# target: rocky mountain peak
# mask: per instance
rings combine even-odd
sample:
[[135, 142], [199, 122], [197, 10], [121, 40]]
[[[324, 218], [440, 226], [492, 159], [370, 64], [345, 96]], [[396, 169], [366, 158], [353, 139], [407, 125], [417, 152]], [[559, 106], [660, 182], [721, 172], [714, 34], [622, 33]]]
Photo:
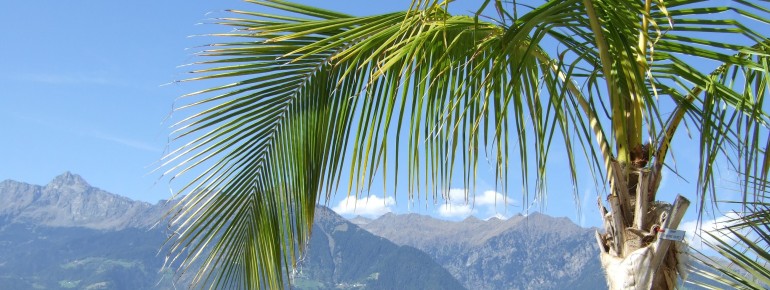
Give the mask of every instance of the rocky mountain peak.
[[109, 229], [114, 230], [132, 227], [147, 227], [159, 221], [164, 212], [163, 205], [154, 206], [145, 202], [135, 201], [125, 197], [113, 194], [92, 186], [79, 175], [69, 172], [65, 172], [55, 178], [45, 186], [34, 185], [13, 181], [6, 181], [0, 185], [0, 216], [4, 216], [8, 222], [33, 223], [56, 227], [81, 227], [104, 230]]
[[76, 188], [85, 189], [91, 187], [80, 175], [76, 174], [67, 171], [62, 174], [54, 178], [46, 187], [51, 188], [73, 187]]
[[373, 220], [359, 215], [355, 217], [351, 219], [350, 218], [350, 222], [357, 225], [364, 225], [369, 223]]

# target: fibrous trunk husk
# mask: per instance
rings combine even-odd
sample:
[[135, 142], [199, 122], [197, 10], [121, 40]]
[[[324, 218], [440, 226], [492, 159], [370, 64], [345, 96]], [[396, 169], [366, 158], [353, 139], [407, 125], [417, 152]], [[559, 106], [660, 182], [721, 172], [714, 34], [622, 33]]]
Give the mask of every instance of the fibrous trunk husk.
[[643, 168], [644, 164], [635, 164], [625, 165], [613, 160], [611, 164], [611, 194], [606, 198], [611, 210], [606, 209], [603, 202], [599, 199], [599, 208], [604, 220], [605, 233], [596, 232], [597, 241], [600, 246], [600, 257], [610, 289], [657, 290], [675, 289], [678, 278], [686, 276], [687, 246], [679, 242], [658, 239], [663, 229], [676, 229], [690, 201], [680, 195], [673, 204], [658, 201], [653, 202], [660, 180], [660, 168]]

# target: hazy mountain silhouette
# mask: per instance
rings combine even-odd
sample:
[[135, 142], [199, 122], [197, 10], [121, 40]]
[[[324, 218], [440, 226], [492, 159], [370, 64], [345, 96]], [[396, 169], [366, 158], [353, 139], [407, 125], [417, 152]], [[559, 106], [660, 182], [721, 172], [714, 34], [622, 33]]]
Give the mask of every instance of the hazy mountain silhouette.
[[[400, 215], [388, 214], [374, 220], [358, 217], [348, 221], [327, 208], [319, 207], [316, 212], [316, 221], [306, 254], [293, 275], [293, 289], [464, 289], [607, 289], [600, 268], [592, 229], [581, 228], [565, 218], [555, 218], [535, 213], [526, 217], [519, 215], [506, 220], [494, 218], [484, 221], [472, 217], [460, 222], [452, 222], [415, 214]], [[190, 274], [176, 280], [173, 269], [161, 270], [166, 252], [161, 247], [168, 236], [166, 224], [155, 226], [167, 210], [165, 201], [154, 204], [132, 200], [91, 186], [80, 176], [67, 172], [43, 186], [8, 180], [0, 182], [0, 289], [186, 289]]]
[[566, 218], [556, 218], [536, 213], [528, 216], [517, 215], [506, 220], [492, 218], [486, 221], [470, 217], [461, 222], [452, 222], [416, 214], [395, 215], [387, 214], [375, 220], [370, 220], [360, 217], [353, 219], [355, 223], [374, 234], [387, 238], [397, 244], [412, 246], [425, 252], [444, 267], [468, 289], [607, 289], [598, 258], [598, 252], [592, 229], [581, 228]]
[[[188, 277], [183, 277], [175, 282], [173, 269], [162, 269], [166, 251], [161, 248], [167, 236], [165, 224], [152, 228], [163, 216], [166, 210], [164, 201], [154, 205], [122, 197], [91, 186], [80, 176], [67, 172], [57, 177], [44, 187], [10, 180], [0, 182], [0, 284], [3, 289], [186, 289]], [[294, 278], [295, 289], [464, 289], [445, 269], [423, 252], [407, 246], [399, 246], [359, 228], [326, 208], [319, 208], [309, 248]]]

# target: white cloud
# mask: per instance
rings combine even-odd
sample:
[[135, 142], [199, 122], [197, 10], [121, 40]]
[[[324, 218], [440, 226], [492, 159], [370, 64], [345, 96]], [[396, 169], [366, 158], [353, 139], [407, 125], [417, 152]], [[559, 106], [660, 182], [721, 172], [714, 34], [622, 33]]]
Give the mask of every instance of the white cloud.
[[[678, 229], [686, 231], [686, 241], [694, 248], [701, 250], [708, 249], [704, 241], [705, 240], [710, 243], [714, 244], [714, 240], [707, 233], [717, 234], [719, 233], [718, 229], [721, 229], [728, 225], [733, 220], [739, 217], [737, 213], [733, 212], [730, 212], [725, 215], [712, 220], [703, 221], [699, 226], [697, 220], [688, 221], [680, 225]], [[700, 233], [700, 236], [695, 233]]]
[[501, 193], [493, 191], [486, 191], [480, 196], [476, 196], [475, 201], [476, 205], [487, 206], [492, 206], [509, 204], [511, 205], [513, 204], [513, 200], [507, 198]]
[[464, 218], [469, 216], [475, 213], [475, 210], [469, 205], [462, 204], [458, 205], [450, 203], [440, 205], [438, 212], [440, 216], [448, 218]]
[[511, 205], [515, 205], [513, 199], [506, 198], [504, 194], [494, 191], [488, 190], [474, 196], [470, 195], [466, 197], [467, 189], [451, 189], [444, 195], [445, 201], [438, 208], [438, 214], [443, 217], [450, 218], [464, 218], [473, 215], [479, 216], [480, 218], [487, 219], [494, 217], [502, 219], [508, 218], [500, 212], [506, 212], [507, 206]]
[[349, 196], [341, 201], [331, 209], [341, 215], [359, 215], [371, 218], [375, 218], [392, 211], [392, 206], [395, 205], [395, 200], [393, 197], [381, 198], [374, 195], [371, 195], [362, 199], [357, 199], [356, 196]]
[[444, 199], [448, 202], [455, 204], [465, 204], [466, 194], [466, 190], [464, 189], [451, 189], [446, 193], [444, 195]]
[[[583, 195], [581, 207], [585, 208], [586, 206], [590, 204], [590, 199], [594, 192], [590, 189], [586, 189], [583, 191]], [[581, 210], [580, 212], [579, 223], [581, 227], [585, 227], [586, 215], [586, 210]]]

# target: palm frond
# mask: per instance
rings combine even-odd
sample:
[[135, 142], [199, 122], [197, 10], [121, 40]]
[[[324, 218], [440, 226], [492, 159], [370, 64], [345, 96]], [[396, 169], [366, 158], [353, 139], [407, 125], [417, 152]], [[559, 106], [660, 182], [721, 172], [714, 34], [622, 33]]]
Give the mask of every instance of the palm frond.
[[[348, 190], [360, 195], [388, 158], [387, 142], [392, 138], [402, 145], [401, 134], [408, 132], [406, 166], [410, 190], [426, 196], [449, 189], [455, 164], [462, 163], [464, 184], [473, 183], [475, 166], [484, 154], [480, 147], [493, 146], [498, 177], [507, 176], [508, 107], [515, 107], [517, 133], [523, 136], [531, 135], [525, 128], [535, 124], [538, 176], [542, 176], [554, 125], [569, 123], [559, 104], [565, 103], [564, 71], [559, 79], [543, 50], [528, 39], [526, 30], [515, 36], [523, 41], [514, 47], [505, 43], [505, 29], [466, 17], [449, 16], [438, 4], [422, 10], [365, 17], [349, 17], [280, 1], [252, 2], [299, 15], [287, 17], [235, 12], [252, 18], [228, 17], [221, 22], [237, 30], [218, 36], [245, 40], [215, 44], [199, 54], [211, 59], [197, 64], [196, 76], [185, 81], [236, 79], [232, 83], [189, 94], [183, 110], [200, 110], [177, 125], [177, 138], [188, 138], [187, 143], [169, 156], [167, 164], [175, 164], [167, 173], [180, 175], [199, 167], [206, 168], [183, 189], [187, 194], [178, 205], [176, 220], [180, 233], [173, 249], [178, 258], [184, 256], [183, 269], [203, 263], [194, 283], [214, 287], [280, 288], [308, 237], [316, 202], [328, 199], [343, 177], [343, 160], [351, 161]], [[528, 177], [526, 137], [520, 144], [524, 177]], [[576, 6], [556, 5], [543, 13], [557, 15]], [[553, 101], [545, 103], [525, 96], [539, 96], [543, 86]], [[396, 149], [395, 160], [403, 160], [400, 151]], [[396, 162], [395, 174], [397, 183], [400, 164]]]
[[693, 273], [706, 279], [708, 282], [695, 281], [690, 283], [711, 289], [718, 287], [727, 287], [733, 289], [767, 289], [770, 285], [770, 242], [770, 205], [767, 201], [767, 180], [755, 181], [749, 187], [753, 187], [765, 188], [761, 200], [745, 203], [741, 201], [724, 201], [728, 203], [737, 203], [745, 206], [743, 211], [731, 219], [726, 221], [712, 231], [707, 231], [698, 233], [703, 240], [705, 245], [719, 254], [719, 257], [710, 257], [701, 253], [695, 258], [709, 268], [705, 269], [695, 269]]
[[[480, 22], [477, 16], [452, 16], [445, 10], [449, 2], [415, 1], [409, 11], [358, 17], [278, 0], [249, 0], [261, 8], [276, 10], [275, 14], [238, 11], [216, 22], [234, 30], [211, 36], [222, 40], [198, 53], [204, 59], [187, 81], [224, 83], [183, 96], [180, 112], [193, 112], [175, 126], [174, 139], [184, 144], [165, 158], [166, 175], [193, 176], [180, 191], [186, 194], [174, 209], [174, 223], [180, 235], [173, 238], [173, 260], [182, 259], [182, 270], [200, 268], [194, 284], [214, 288], [281, 288], [292, 279], [288, 275], [309, 238], [316, 203], [327, 201], [345, 180], [350, 195], [366, 194], [379, 175], [394, 193], [405, 176], [410, 199], [440, 200], [453, 185], [474, 188], [479, 161], [490, 160], [498, 186], [508, 193], [509, 158], [517, 158], [525, 201], [533, 187], [539, 199], [545, 194], [548, 154], [557, 147], [565, 149], [573, 185], [579, 178], [574, 149], [582, 150], [591, 172], [610, 171], [609, 162], [640, 143], [643, 135], [667, 147], [679, 121], [686, 116], [700, 123], [702, 156], [700, 185], [709, 190], [715, 157], [737, 151], [753, 176], [768, 175], [768, 159], [763, 139], [769, 125], [763, 103], [767, 88], [768, 39], [740, 21], [715, 20], [694, 1], [658, 1], [648, 9], [633, 1], [551, 1], [522, 13], [507, 13], [497, 1], [499, 22]], [[743, 37], [750, 44], [713, 42], [663, 29], [662, 23], [680, 23], [683, 31], [709, 32], [715, 29]], [[727, 9], [767, 25], [768, 10], [752, 3], [737, 1], [738, 8]], [[709, 76], [691, 67], [689, 55], [725, 64]], [[668, 97], [682, 112], [666, 121], [658, 109], [660, 97]], [[657, 157], [662, 165], [666, 154]], [[462, 180], [455, 180], [458, 169]]]

